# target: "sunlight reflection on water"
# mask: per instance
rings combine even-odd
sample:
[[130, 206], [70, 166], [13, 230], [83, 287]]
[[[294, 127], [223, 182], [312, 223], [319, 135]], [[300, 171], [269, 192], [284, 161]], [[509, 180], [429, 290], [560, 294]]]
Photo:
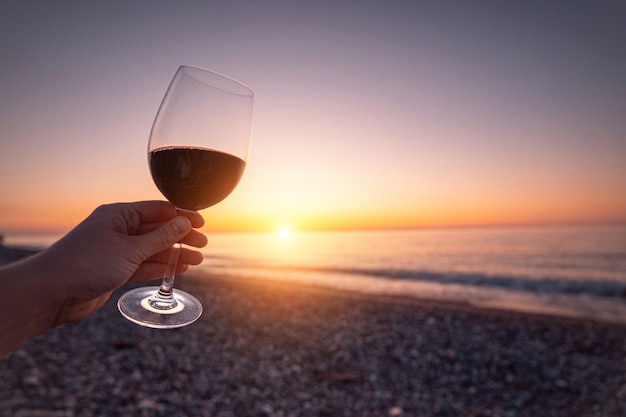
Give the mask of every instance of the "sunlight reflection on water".
[[221, 275], [286, 280], [380, 294], [453, 301], [483, 306], [582, 317], [586, 316], [626, 322], [626, 226], [588, 226], [535, 228], [418, 230], [363, 232], [324, 232], [292, 234], [287, 241], [274, 234], [223, 234], [209, 235], [209, 245], [204, 250], [206, 260], [200, 270]]

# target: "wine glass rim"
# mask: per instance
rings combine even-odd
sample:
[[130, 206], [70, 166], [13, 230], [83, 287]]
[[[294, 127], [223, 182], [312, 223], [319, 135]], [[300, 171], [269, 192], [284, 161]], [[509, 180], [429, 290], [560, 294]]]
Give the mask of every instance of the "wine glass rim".
[[[185, 73], [189, 77], [199, 82], [224, 91], [243, 96], [254, 96], [254, 91], [247, 85], [236, 79], [208, 68], [191, 65], [181, 65], [178, 70]], [[214, 79], [220, 79], [225, 80], [240, 87], [240, 91], [233, 88], [213, 82], [207, 78], [203, 78], [197, 74], [208, 73], [214, 75]]]

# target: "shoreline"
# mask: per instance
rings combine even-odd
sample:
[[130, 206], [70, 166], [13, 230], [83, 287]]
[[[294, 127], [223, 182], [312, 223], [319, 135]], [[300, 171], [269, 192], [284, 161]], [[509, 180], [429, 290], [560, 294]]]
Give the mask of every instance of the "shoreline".
[[471, 314], [500, 317], [505, 316], [518, 317], [529, 320], [542, 320], [559, 325], [572, 326], [584, 323], [604, 325], [617, 328], [623, 328], [626, 332], [626, 320], [611, 320], [583, 315], [564, 315], [555, 313], [550, 310], [519, 308], [514, 308], [496, 303], [478, 303], [438, 298], [419, 297], [412, 294], [401, 294], [377, 292], [362, 290], [347, 289], [320, 284], [282, 279], [247, 277], [219, 274], [211, 274], [206, 271], [197, 271], [191, 270], [177, 278], [177, 282], [188, 291], [192, 292], [197, 291], [203, 292], [202, 285], [208, 281], [214, 281], [252, 291], [256, 290], [267, 291], [276, 290], [283, 293], [309, 294], [316, 297], [330, 298], [335, 297], [360, 303], [379, 303], [383, 305], [397, 305], [412, 309], [446, 311], [462, 314]]
[[375, 278], [366, 275], [329, 273], [314, 271], [302, 271], [286, 273], [281, 270], [247, 270], [240, 268], [231, 273], [226, 270], [212, 270], [210, 266], [202, 266], [191, 270], [186, 274], [202, 278], [202, 276], [221, 276], [228, 279], [246, 279], [254, 281], [279, 282], [350, 292], [367, 296], [379, 296], [411, 299], [449, 305], [465, 305], [474, 309], [509, 311], [524, 314], [552, 316], [574, 319], [586, 319], [626, 325], [626, 301], [623, 297], [599, 296], [592, 294], [573, 294], [517, 290], [513, 288], [503, 288], [455, 283], [417, 281], [388, 278]]
[[[319, 289], [323, 291], [338, 291], [360, 297], [388, 298], [396, 302], [442, 305], [450, 308], [457, 307], [489, 311], [495, 311], [578, 320], [587, 320], [620, 325], [626, 325], [626, 303], [622, 298], [596, 296], [589, 294], [574, 295], [519, 291], [512, 291], [500, 288], [485, 288], [455, 283], [423, 282], [398, 279], [376, 279], [365, 275], [345, 274], [328, 274], [311, 271], [311, 279], [293, 279], [280, 277], [279, 270], [248, 274], [238, 272], [234, 274], [226, 272], [212, 271], [211, 266], [200, 266], [192, 269], [185, 274], [197, 280], [201, 280], [211, 276], [232, 279], [264, 282], [268, 285], [293, 285]], [[16, 261], [39, 252], [43, 249], [31, 246], [8, 245], [0, 244], [0, 265]], [[330, 283], [335, 276], [335, 283]], [[306, 276], [306, 271], [300, 275]]]

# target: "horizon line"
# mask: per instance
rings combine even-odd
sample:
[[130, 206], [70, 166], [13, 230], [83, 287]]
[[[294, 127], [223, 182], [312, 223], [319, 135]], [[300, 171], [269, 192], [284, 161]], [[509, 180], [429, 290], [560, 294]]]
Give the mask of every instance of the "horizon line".
[[[486, 229], [509, 228], [551, 227], [602, 226], [626, 226], [626, 219], [616, 219], [614, 220], [602, 220], [551, 222], [514, 222], [492, 223], [460, 224], [438, 225], [417, 225], [395, 226], [379, 226], [349, 227], [343, 228], [339, 227], [299, 228], [295, 227], [289, 229], [293, 233], [334, 232], [385, 231], [436, 230], [463, 229]], [[17, 236], [58, 235], [66, 235], [73, 227], [68, 229], [52, 227], [48, 228], [44, 228], [35, 229], [15, 228], [0, 229], [0, 237]], [[200, 228], [199, 230], [204, 233], [275, 233], [279, 230], [276, 228], [252, 228], [246, 229], [234, 228], [224, 229]]]

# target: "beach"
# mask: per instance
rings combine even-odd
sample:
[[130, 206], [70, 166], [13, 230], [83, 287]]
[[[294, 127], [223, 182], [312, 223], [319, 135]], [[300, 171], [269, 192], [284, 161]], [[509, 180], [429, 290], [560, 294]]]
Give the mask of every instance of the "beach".
[[352, 292], [287, 282], [214, 276], [192, 272], [177, 279], [178, 286], [196, 295], [204, 304], [203, 316], [191, 326], [174, 330], [151, 330], [128, 322], [117, 311], [116, 300], [127, 287], [116, 292], [103, 308], [79, 323], [62, 326], [37, 337], [0, 362], [0, 416], [354, 416], [617, 416], [626, 414], [626, 328], [618, 324], [589, 320], [571, 319], [475, 308], [467, 305]]

